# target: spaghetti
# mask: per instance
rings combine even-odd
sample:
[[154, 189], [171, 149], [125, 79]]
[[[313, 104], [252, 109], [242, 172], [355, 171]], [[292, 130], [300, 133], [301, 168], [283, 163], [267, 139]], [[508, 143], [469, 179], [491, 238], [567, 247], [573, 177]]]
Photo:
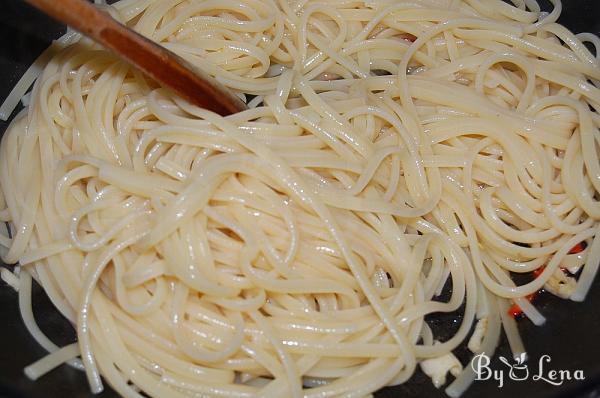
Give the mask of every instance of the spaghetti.
[[[558, 0], [548, 15], [532, 0], [419, 0], [409, 1], [163, 0], [123, 0], [105, 8], [113, 16], [208, 72], [249, 103], [249, 110], [225, 118], [188, 104], [72, 31], [49, 50], [25, 110], [18, 115], [4, 135], [0, 151], [0, 217], [10, 228], [0, 231], [3, 261], [20, 264], [16, 273], [3, 270], [2, 277], [19, 290], [19, 303], [26, 326], [50, 355], [25, 370], [33, 380], [63, 362], [85, 370], [93, 393], [103, 390], [101, 375], [121, 396], [361, 397], [408, 380], [419, 365], [440, 387], [450, 372], [456, 379], [445, 389], [449, 396], [459, 396], [475, 378], [471, 369], [451, 354], [464, 341], [473, 353], [493, 353], [504, 328], [515, 357], [526, 351], [509, 310], [513, 304], [537, 325], [545, 318], [527, 298], [542, 288], [566, 299], [583, 301], [600, 264], [600, 118], [599, 61], [582, 42], [598, 47], [600, 40], [589, 34], [574, 35], [556, 22], [562, 6]], [[78, 344], [58, 349], [35, 324], [29, 297], [33, 278], [42, 286], [57, 309], [77, 328]], [[462, 311], [461, 325], [451, 338], [440, 342], [424, 317], [432, 313]], [[7, 116], [35, 77], [36, 65], [1, 110]], [[511, 275], [537, 272], [531, 282], [517, 286]], [[448, 301], [438, 299], [444, 285], [453, 287]]]

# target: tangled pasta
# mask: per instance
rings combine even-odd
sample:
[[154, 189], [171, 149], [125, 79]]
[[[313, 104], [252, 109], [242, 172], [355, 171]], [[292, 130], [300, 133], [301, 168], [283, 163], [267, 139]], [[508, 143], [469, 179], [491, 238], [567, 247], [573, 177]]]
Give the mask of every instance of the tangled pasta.
[[[593, 34], [575, 35], [556, 22], [562, 6], [555, 0], [553, 12], [544, 14], [534, 0], [416, 0], [412, 1], [122, 0], [104, 8], [113, 16], [208, 72], [247, 102], [249, 109], [226, 118], [190, 105], [73, 31], [58, 40], [15, 90], [0, 113], [5, 113], [22, 97], [42, 65], [27, 107], [5, 132], [0, 150], [1, 219], [11, 227], [0, 232], [3, 261], [20, 265], [18, 274], [3, 270], [3, 278], [18, 287], [22, 316], [33, 335], [52, 355], [25, 369], [32, 379], [65, 362], [85, 370], [93, 393], [103, 390], [101, 376], [122, 396], [361, 397], [408, 380], [419, 364], [438, 387], [446, 382], [448, 371], [456, 377], [445, 392], [458, 397], [475, 377], [451, 352], [466, 341], [472, 353], [493, 353], [503, 327], [516, 356], [525, 351], [509, 308], [514, 303], [538, 326], [545, 318], [526, 297], [543, 288], [563, 298], [583, 301], [600, 263], [600, 121], [599, 60], [582, 43], [600, 44]], [[35, 326], [29, 296], [33, 277], [42, 286], [56, 307], [77, 329], [78, 343], [59, 349]], [[461, 325], [452, 337], [440, 342], [425, 318], [429, 314], [462, 310]], [[515, 285], [513, 274], [537, 275], [524, 285]], [[444, 286], [452, 286], [448, 301], [438, 298]]]

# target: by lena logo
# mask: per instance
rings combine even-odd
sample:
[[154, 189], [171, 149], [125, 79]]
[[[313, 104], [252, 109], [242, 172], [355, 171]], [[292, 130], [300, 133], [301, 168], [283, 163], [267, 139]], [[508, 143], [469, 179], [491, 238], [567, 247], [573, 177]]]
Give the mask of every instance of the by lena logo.
[[495, 380], [498, 384], [498, 388], [502, 388], [505, 382], [505, 378], [515, 381], [524, 381], [528, 380], [544, 382], [555, 386], [559, 386], [568, 381], [574, 380], [579, 381], [585, 380], [583, 369], [573, 371], [552, 369], [550, 364], [551, 360], [550, 355], [545, 355], [541, 356], [538, 362], [536, 371], [535, 372], [532, 365], [531, 372], [526, 362], [526, 354], [522, 353], [519, 357], [515, 358], [515, 364], [511, 363], [508, 359], [502, 356], [499, 357], [500, 361], [508, 368], [508, 372], [504, 369], [492, 369], [490, 366], [490, 359], [484, 352], [473, 357], [471, 364], [472, 369], [475, 374], [475, 380], [481, 381], [488, 380]]

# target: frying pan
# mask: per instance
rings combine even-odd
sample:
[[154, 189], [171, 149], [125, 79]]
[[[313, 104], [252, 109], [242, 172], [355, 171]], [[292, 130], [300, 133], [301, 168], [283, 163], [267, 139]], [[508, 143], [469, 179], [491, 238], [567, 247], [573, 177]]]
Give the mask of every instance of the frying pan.
[[[592, 287], [585, 303], [575, 303], [543, 293], [537, 298], [535, 303], [548, 320], [542, 327], [537, 327], [526, 319], [519, 320], [519, 326], [529, 357], [530, 374], [537, 374], [539, 360], [547, 353], [552, 361], [544, 363], [544, 373], [553, 370], [583, 371], [585, 380], [568, 380], [558, 387], [541, 381], [513, 381], [508, 378], [508, 368], [497, 359], [500, 354], [510, 359], [510, 350], [504, 335], [490, 365], [492, 369], [505, 371], [504, 385], [500, 389], [496, 380], [476, 381], [462, 397], [467, 398], [485, 397], [578, 398], [600, 398], [600, 281]], [[30, 336], [22, 323], [18, 309], [17, 293], [0, 281], [0, 397], [15, 398], [35, 398], [58, 397], [82, 398], [91, 396], [84, 374], [63, 365], [35, 382], [24, 377], [23, 368], [46, 354]], [[0, 11], [0, 100], [4, 99], [26, 69], [49, 44], [52, 39], [58, 37], [64, 29], [19, 0], [2, 0]], [[35, 285], [32, 299], [37, 321], [42, 329], [60, 346], [76, 341], [73, 329], [54, 309], [41, 288]], [[586, 31], [600, 34], [600, 0], [563, 0], [563, 12], [560, 22], [576, 32]], [[408, 398], [427, 397], [446, 397], [442, 389], [434, 388], [429, 378], [418, 370], [406, 384], [385, 389], [375, 394], [377, 398], [404, 397]], [[451, 335], [460, 322], [459, 314], [435, 314], [428, 320], [439, 338], [443, 339]], [[469, 353], [465, 347], [457, 349], [456, 355], [468, 366]], [[117, 394], [108, 387], [97, 398], [118, 398]], [[6, 129], [8, 123], [0, 122], [0, 134]], [[549, 8], [550, 4], [541, 4]]]

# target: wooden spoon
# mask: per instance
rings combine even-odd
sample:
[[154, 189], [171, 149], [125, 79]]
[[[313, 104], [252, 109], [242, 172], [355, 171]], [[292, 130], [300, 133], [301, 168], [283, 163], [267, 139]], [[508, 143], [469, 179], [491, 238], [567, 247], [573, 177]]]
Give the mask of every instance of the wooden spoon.
[[212, 77], [194, 67], [177, 55], [113, 19], [109, 14], [102, 11], [86, 0], [24, 0], [55, 19], [66, 24], [111, 50], [121, 58], [144, 72], [153, 79], [172, 90], [183, 98], [195, 105], [215, 112], [224, 116], [247, 109], [246, 105]]

